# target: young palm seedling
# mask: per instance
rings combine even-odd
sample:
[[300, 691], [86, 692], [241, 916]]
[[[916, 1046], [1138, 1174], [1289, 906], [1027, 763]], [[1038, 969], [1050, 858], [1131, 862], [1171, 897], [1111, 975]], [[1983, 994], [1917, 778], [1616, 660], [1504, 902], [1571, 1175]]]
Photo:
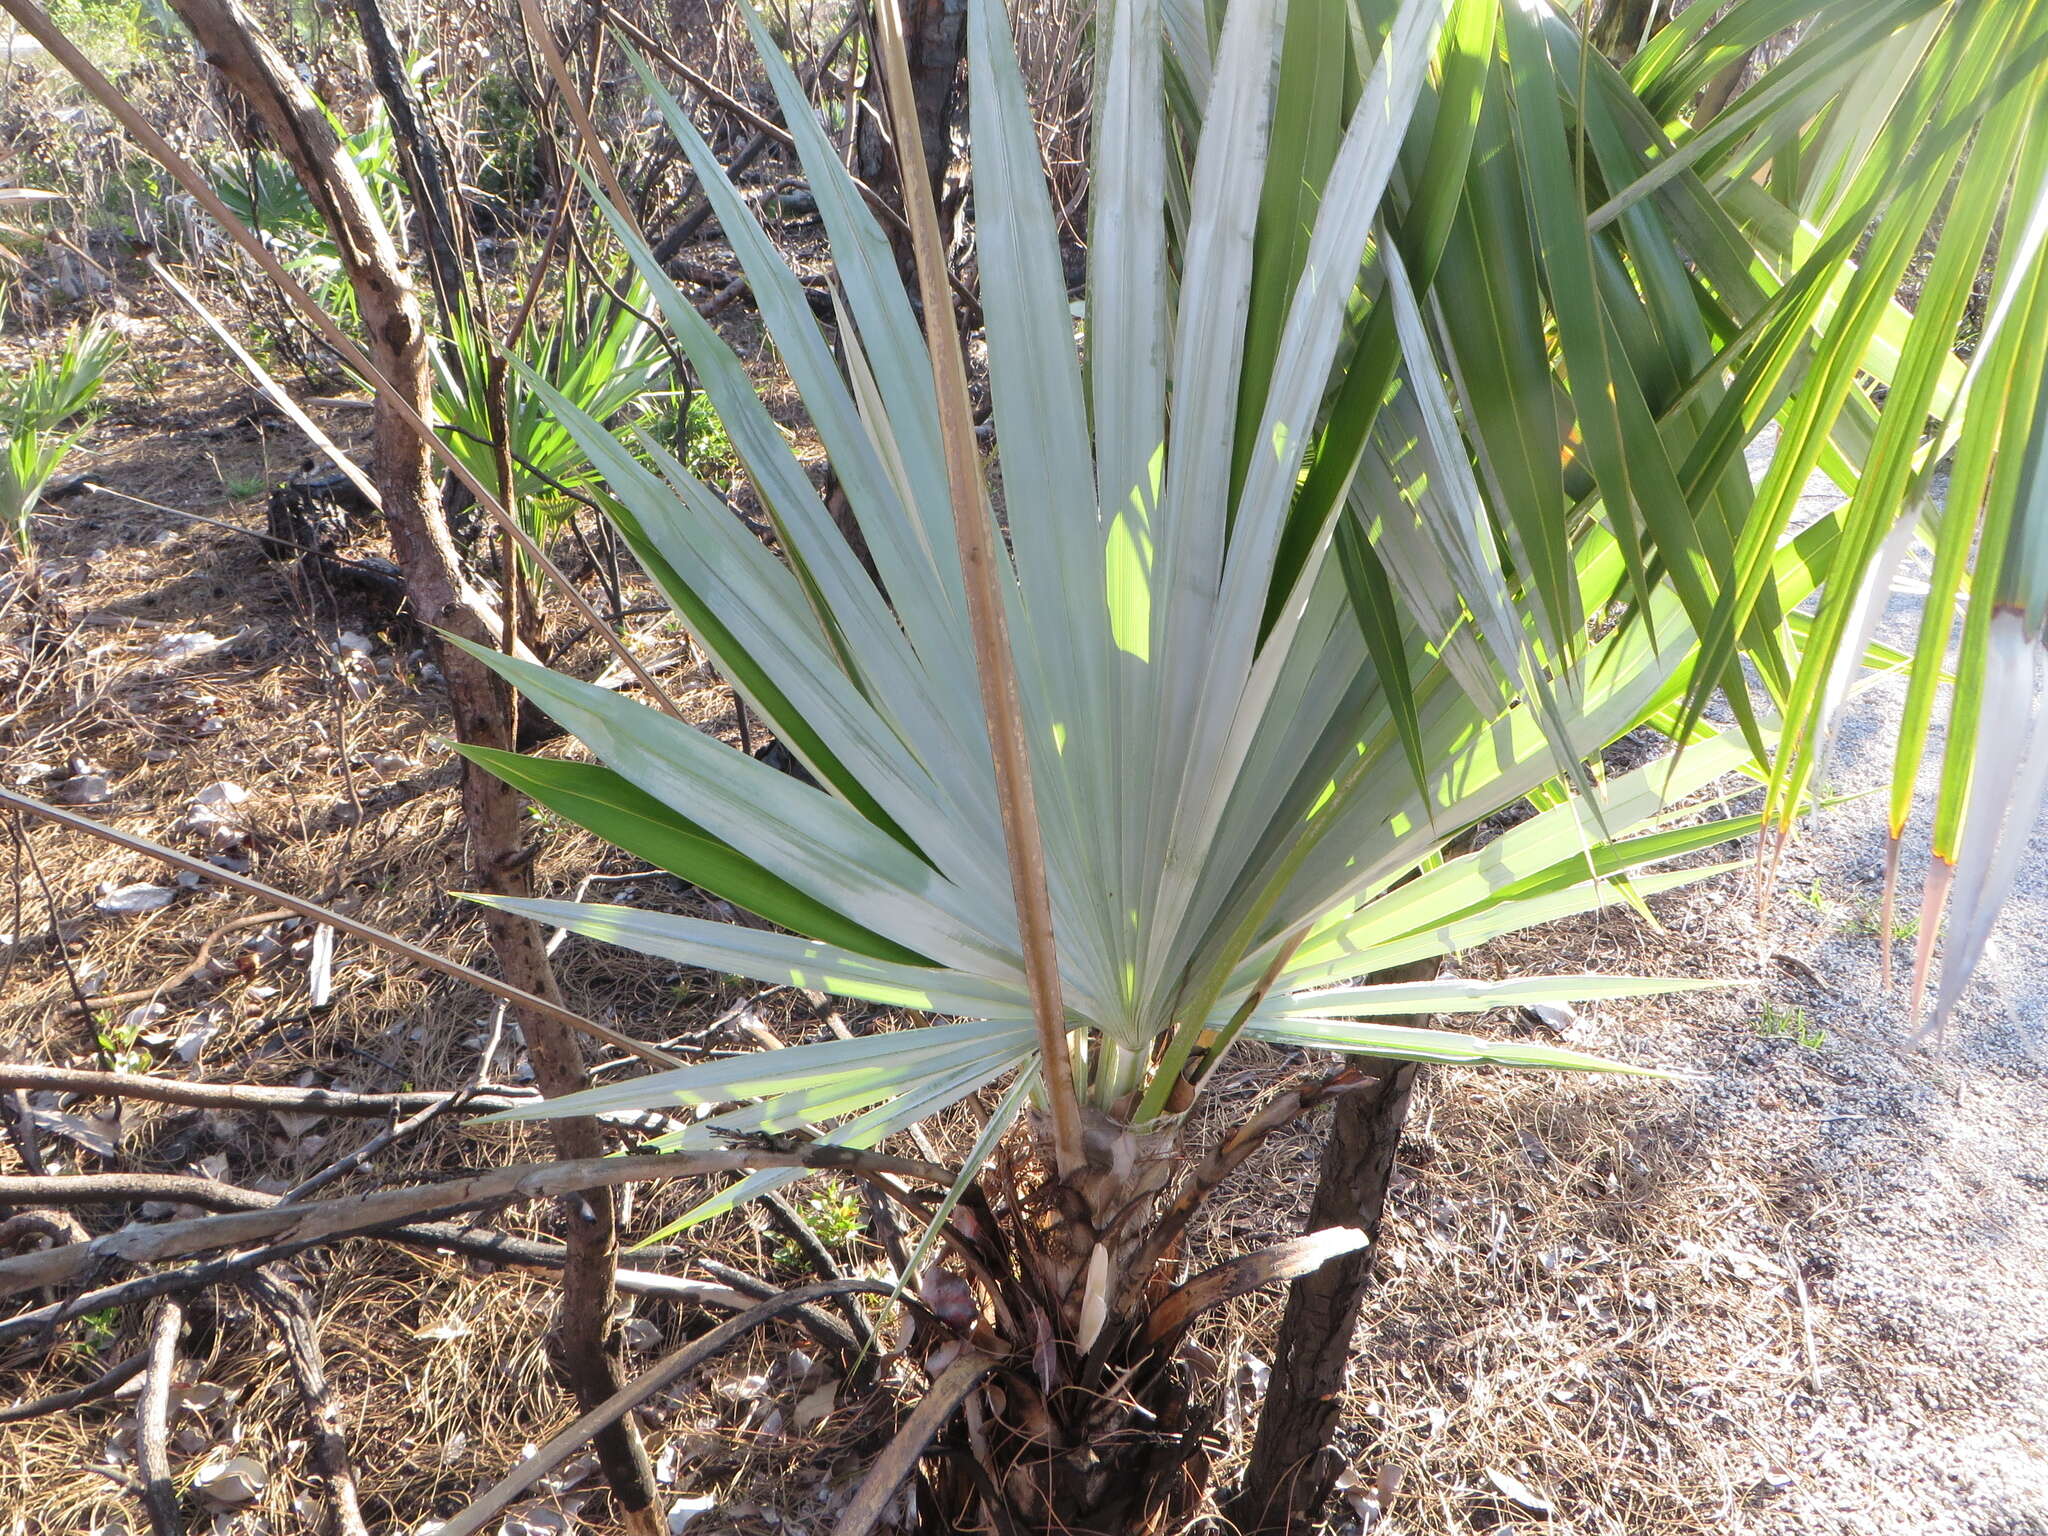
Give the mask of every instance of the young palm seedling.
[[45, 489], [56, 477], [78, 439], [76, 433], [65, 435], [61, 429], [89, 407], [122, 346], [118, 335], [104, 320], [96, 319], [72, 332], [54, 356], [36, 359], [0, 392], [0, 517], [11, 535], [18, 554], [26, 560], [33, 550], [31, 519]]

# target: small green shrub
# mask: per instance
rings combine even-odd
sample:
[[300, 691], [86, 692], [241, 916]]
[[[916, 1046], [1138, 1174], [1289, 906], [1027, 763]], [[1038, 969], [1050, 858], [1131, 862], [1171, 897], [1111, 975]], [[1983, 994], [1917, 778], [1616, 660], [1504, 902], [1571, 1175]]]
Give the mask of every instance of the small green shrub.
[[[1851, 936], [1871, 938], [1881, 937], [1885, 931], [1881, 904], [1867, 901], [1845, 923], [1843, 931]], [[1896, 943], [1912, 943], [1920, 932], [1918, 912], [1908, 907], [1895, 912], [1890, 925], [1890, 936]]]
[[65, 436], [59, 429], [87, 411], [122, 348], [118, 335], [103, 321], [97, 319], [73, 332], [53, 357], [37, 359], [11, 384], [0, 389], [0, 516], [24, 559], [32, 552], [31, 518], [45, 488], [54, 479], [77, 440], [76, 432]]
[[[865, 1208], [857, 1191], [843, 1181], [827, 1178], [800, 1200], [792, 1202], [792, 1208], [814, 1236], [830, 1250], [843, 1250], [866, 1226]], [[785, 1237], [778, 1241], [774, 1254], [777, 1261], [786, 1267], [801, 1267], [807, 1262], [793, 1241]]]
[[105, 1015], [97, 1031], [98, 1042], [111, 1069], [117, 1072], [136, 1074], [147, 1072], [154, 1064], [154, 1054], [139, 1040], [146, 1025], [147, 1010], [136, 1010], [140, 1016], [120, 1021], [108, 1021]]
[[738, 457], [731, 439], [707, 396], [701, 392], [692, 394], [684, 411], [681, 436], [684, 447], [683, 458], [685, 465], [698, 477], [721, 488], [728, 488], [739, 468]]

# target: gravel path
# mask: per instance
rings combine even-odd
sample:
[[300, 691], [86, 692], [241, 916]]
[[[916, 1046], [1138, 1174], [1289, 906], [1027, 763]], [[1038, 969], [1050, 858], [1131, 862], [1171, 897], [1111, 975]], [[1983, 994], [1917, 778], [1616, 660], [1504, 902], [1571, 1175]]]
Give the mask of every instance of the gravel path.
[[[1880, 794], [1831, 810], [1788, 856], [1779, 909], [1817, 889], [1842, 921], [1801, 949], [1828, 992], [1813, 987], [1808, 1012], [1829, 1038], [1814, 1058], [1823, 1087], [1811, 1156], [1836, 1186], [1825, 1257], [1810, 1282], [1814, 1305], [1829, 1310], [1835, 1360], [1821, 1375], [1823, 1406], [1814, 1416], [1800, 1493], [1785, 1509], [1784, 1531], [1911, 1532], [1932, 1536], [2048, 1536], [2048, 1149], [2040, 1133], [2048, 1121], [2048, 830], [2035, 829], [2017, 889], [1946, 1039], [1929, 1051], [1903, 1054], [1907, 945], [1899, 945], [1900, 985], [1887, 997], [1868, 930], [1883, 882], [1885, 799]], [[1904, 686], [1884, 681], [1851, 704], [1829, 780], [1843, 792], [1888, 784]], [[1939, 730], [1921, 779], [1923, 820], [1908, 834], [1900, 908], [1915, 911], [1927, 859], [1925, 811], [1938, 762]], [[1909, 646], [1921, 598], [1895, 594], [1879, 637]], [[1812, 516], [1840, 498], [1817, 478], [1801, 509]], [[1753, 474], [1768, 460], [1768, 442], [1752, 453]]]

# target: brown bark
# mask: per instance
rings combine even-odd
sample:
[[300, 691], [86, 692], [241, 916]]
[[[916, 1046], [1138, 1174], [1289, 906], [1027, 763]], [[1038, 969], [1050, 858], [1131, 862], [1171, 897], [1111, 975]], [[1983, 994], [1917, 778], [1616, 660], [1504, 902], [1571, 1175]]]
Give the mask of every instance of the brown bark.
[[1606, 0], [1592, 31], [1592, 41], [1616, 65], [1625, 64], [1637, 51], [1652, 21], [1661, 13], [1668, 14], [1668, 7], [1659, 0]]
[[[1376, 1255], [1384, 1210], [1418, 1065], [1359, 1056], [1346, 1058], [1349, 1067], [1374, 1075], [1375, 1082], [1336, 1098], [1306, 1227], [1311, 1232], [1330, 1227], [1353, 1227], [1365, 1232], [1368, 1243], [1292, 1283], [1251, 1455], [1239, 1489], [1225, 1511], [1245, 1536], [1288, 1536], [1313, 1530], [1344, 1466], [1332, 1445], [1341, 1410], [1351, 1344]], [[1433, 958], [1374, 975], [1373, 981], [1391, 983], [1433, 979], [1441, 963]]]
[[1352, 1337], [1369, 1277], [1388, 1187], [1417, 1069], [1415, 1063], [1359, 1062], [1384, 1070], [1375, 1083], [1336, 1100], [1308, 1224], [1310, 1231], [1336, 1226], [1357, 1226], [1371, 1238], [1370, 1245], [1336, 1259], [1292, 1284], [1249, 1466], [1228, 1514], [1243, 1533], [1305, 1533], [1313, 1528], [1343, 1465], [1331, 1445], [1340, 1412]]
[[[235, 0], [173, 0], [210, 62], [251, 108], [319, 206], [352, 283], [373, 362], [392, 388], [378, 392], [373, 420], [376, 481], [410, 600], [422, 621], [487, 647], [498, 642], [496, 620], [463, 576], [436, 495], [430, 449], [412, 421], [432, 418], [427, 340], [418, 303], [367, 188], [317, 104]], [[620, 1381], [611, 1329], [617, 1242], [615, 1207], [609, 1191], [564, 1200], [560, 1216], [569, 1252], [552, 1343], [557, 1370], [585, 1409], [611, 1396]], [[477, 883], [497, 895], [531, 894], [522, 807], [518, 794], [473, 763], [464, 765], [462, 799]], [[515, 749], [511, 694], [488, 669], [454, 646], [441, 646], [438, 659], [447, 683], [457, 739], [466, 744]], [[638, 1433], [630, 1422], [609, 1427], [596, 1447], [629, 1529], [657, 1530], [652, 1471]], [[542, 939], [532, 924], [497, 912], [483, 918], [502, 977], [553, 1004], [561, 1001]], [[579, 1041], [556, 1020], [529, 1015], [521, 1018], [539, 1087], [551, 1097], [580, 1089], [588, 1082]], [[594, 1120], [555, 1121], [555, 1148], [565, 1160], [600, 1155], [602, 1137]]]
[[[965, 49], [966, 0], [898, 0], [922, 150], [922, 162], [935, 207], [945, 207], [944, 184], [952, 162], [952, 127], [963, 88], [957, 91]], [[877, 190], [892, 207], [903, 205], [895, 155], [887, 144], [877, 115], [885, 112], [879, 77], [870, 79], [871, 114], [862, 117], [856, 139], [856, 164], [862, 181]], [[909, 231], [891, 223], [890, 236], [907, 280], [915, 271]]]

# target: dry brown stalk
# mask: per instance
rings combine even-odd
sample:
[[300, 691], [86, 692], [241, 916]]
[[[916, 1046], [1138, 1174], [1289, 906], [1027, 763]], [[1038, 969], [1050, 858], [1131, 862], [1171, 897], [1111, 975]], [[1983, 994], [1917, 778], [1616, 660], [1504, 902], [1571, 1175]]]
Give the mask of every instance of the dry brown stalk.
[[145, 259], [148, 269], [195, 317], [199, 319], [252, 379], [259, 389], [374, 507], [382, 500], [368, 475], [312, 419], [283, 386], [202, 301], [171, 274], [152, 251]]
[[[0, 1090], [47, 1091], [134, 1099], [204, 1109], [241, 1109], [350, 1117], [372, 1117], [415, 1113], [458, 1097], [461, 1092], [358, 1093], [339, 1090], [185, 1081], [126, 1073], [0, 1063]], [[499, 1112], [532, 1103], [534, 1096], [495, 1090], [469, 1098], [464, 1107], [482, 1112]]]
[[651, 1156], [605, 1157], [495, 1169], [429, 1186], [368, 1192], [364, 1194], [123, 1229], [89, 1240], [0, 1260], [0, 1296], [67, 1282], [107, 1259], [144, 1264], [255, 1242], [297, 1243], [334, 1238], [523, 1199], [555, 1197], [645, 1180], [796, 1168], [892, 1174], [950, 1185], [954, 1172], [921, 1161], [815, 1143], [795, 1151], [721, 1151]]
[[1085, 1165], [1081, 1117], [1068, 1042], [1042, 841], [1031, 776], [1028, 740], [998, 574], [995, 532], [987, 507], [961, 345], [950, 297], [945, 249], [931, 195], [900, 16], [894, 0], [877, 0], [876, 31], [895, 126], [905, 207], [913, 238], [958, 547], [1021, 943], [1040, 1051], [1056, 1169], [1062, 1179], [1073, 1179]]

